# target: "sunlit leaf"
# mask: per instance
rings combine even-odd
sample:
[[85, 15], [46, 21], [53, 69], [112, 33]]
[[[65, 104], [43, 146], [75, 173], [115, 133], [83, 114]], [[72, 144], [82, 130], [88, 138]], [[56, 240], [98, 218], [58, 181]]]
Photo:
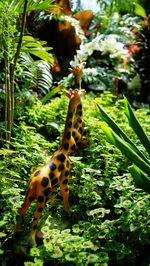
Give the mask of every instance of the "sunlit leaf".
[[[129, 137], [124, 132], [115, 122], [105, 111], [99, 104], [95, 103], [99, 110], [99, 113], [102, 120], [106, 122], [109, 126], [116, 134], [122, 138], [127, 142], [129, 143], [133, 150], [135, 150], [136, 154], [137, 152], [142, 159], [143, 157], [143, 160], [147, 161], [148, 164], [149, 162], [142, 152], [140, 152], [140, 151]], [[106, 130], [107, 132], [107, 129]]]
[[105, 133], [107, 141], [116, 146], [129, 160], [139, 167], [140, 167], [141, 170], [150, 176], [150, 168], [149, 164], [142, 159], [131, 147], [129, 143], [128, 143], [122, 139], [111, 129], [106, 125], [105, 124], [101, 124], [101, 126], [103, 130]]
[[146, 17], [146, 13], [145, 10], [140, 4], [136, 3], [135, 6], [135, 8], [134, 13], [139, 16], [144, 17]]
[[128, 168], [132, 175], [136, 184], [139, 188], [141, 188], [150, 193], [150, 178], [135, 165], [133, 165]]
[[150, 142], [145, 132], [139, 122], [130, 105], [126, 97], [124, 98], [125, 104], [125, 113], [128, 119], [129, 123], [129, 124], [132, 128], [138, 137], [145, 148], [150, 155]]
[[44, 104], [53, 96], [57, 93], [61, 91], [62, 87], [61, 89], [61, 86], [57, 86], [57, 87], [48, 92], [46, 96], [42, 98], [41, 102], [42, 100], [42, 104]]
[[[40, 10], [46, 10], [46, 9], [55, 7], [55, 6], [51, 4], [55, 1], [52, 0], [42, 0], [44, 1], [39, 0], [33, 1], [35, 0], [28, 0], [27, 11]], [[15, 11], [16, 11], [21, 14], [23, 12], [24, 0], [8, 0], [9, 4], [9, 8], [10, 8]]]

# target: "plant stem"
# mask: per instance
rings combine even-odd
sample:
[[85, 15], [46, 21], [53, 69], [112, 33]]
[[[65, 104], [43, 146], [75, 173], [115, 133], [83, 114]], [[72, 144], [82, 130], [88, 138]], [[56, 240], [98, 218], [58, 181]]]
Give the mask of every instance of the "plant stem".
[[18, 58], [20, 53], [22, 42], [24, 32], [26, 21], [26, 12], [27, 8], [28, 0], [25, 0], [24, 5], [23, 13], [22, 18], [22, 22], [20, 34], [18, 43], [16, 52], [14, 57], [14, 61], [11, 67], [11, 75], [10, 80], [11, 92], [12, 106], [11, 110], [12, 108], [11, 117], [12, 125], [10, 126], [13, 126], [14, 120], [14, 86], [16, 70], [16, 66]]
[[4, 54], [5, 58], [5, 102], [6, 100], [5, 107], [5, 114], [6, 130], [6, 140], [9, 144], [11, 136], [12, 119], [11, 121], [12, 107], [12, 101], [11, 94], [10, 77], [10, 69], [9, 58], [7, 46], [5, 46]]
[[8, 32], [8, 17], [6, 13], [5, 19], [3, 21], [3, 27], [4, 29], [2, 41], [3, 45], [4, 56], [5, 72], [5, 122], [6, 136], [7, 146], [9, 147], [10, 140], [11, 136], [11, 123], [12, 125], [11, 116], [11, 111], [12, 113], [11, 106], [12, 106], [11, 97], [10, 79], [10, 75], [9, 50], [6, 37]]

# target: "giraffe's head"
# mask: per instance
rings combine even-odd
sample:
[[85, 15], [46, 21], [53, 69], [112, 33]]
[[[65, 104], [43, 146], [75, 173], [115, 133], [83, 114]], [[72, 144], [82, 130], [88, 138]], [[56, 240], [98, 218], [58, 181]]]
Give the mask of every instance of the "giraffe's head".
[[75, 106], [76, 106], [80, 103], [81, 99], [81, 97], [85, 92], [86, 91], [82, 89], [78, 89], [72, 90], [71, 87], [68, 91], [66, 90], [64, 91], [65, 95], [69, 98], [71, 104]]
[[82, 62], [82, 63], [72, 68], [69, 68], [69, 70], [72, 74], [73, 73], [75, 80], [75, 85], [78, 86], [78, 84], [81, 88], [81, 79], [83, 72], [83, 70], [85, 66], [85, 62]]

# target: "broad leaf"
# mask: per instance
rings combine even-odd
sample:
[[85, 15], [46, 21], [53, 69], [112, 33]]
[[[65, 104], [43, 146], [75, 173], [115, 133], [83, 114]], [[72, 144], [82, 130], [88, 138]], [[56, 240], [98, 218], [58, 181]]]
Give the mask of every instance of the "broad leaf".
[[[52, 2], [54, 2], [54, 0], [28, 0], [27, 11], [40, 10], [45, 10], [49, 8], [53, 8], [56, 6], [52, 5]], [[24, 0], [9, 0], [9, 8], [14, 11], [18, 12], [20, 14], [23, 12]]]
[[129, 124], [132, 128], [138, 137], [145, 148], [150, 155], [150, 142], [145, 132], [139, 122], [136, 116], [132, 110], [132, 109], [128, 101], [125, 96], [124, 102], [125, 100], [125, 113], [128, 119], [129, 123]]
[[144, 17], [146, 17], [146, 13], [145, 10], [140, 4], [136, 3], [135, 6], [134, 13], [139, 16]]
[[135, 182], [137, 186], [150, 193], [150, 178], [135, 165], [133, 165], [128, 168], [133, 177]]
[[130, 161], [136, 165], [144, 172], [150, 176], [150, 168], [149, 164], [142, 159], [132, 148], [129, 143], [128, 143], [122, 139], [114, 132], [104, 123], [101, 123], [101, 126], [103, 130], [105, 133], [107, 141], [116, 146]]
[[53, 56], [52, 55], [47, 53], [48, 52], [44, 50], [46, 49], [40, 48], [30, 48], [29, 52], [31, 53], [29, 54], [32, 54], [45, 61], [51, 64], [53, 63]]
[[61, 91], [62, 88], [60, 84], [59, 86], [48, 92], [46, 96], [43, 98], [42, 98], [41, 102], [42, 100], [42, 104], [44, 104], [53, 96], [57, 93]]
[[122, 138], [127, 142], [128, 142], [134, 151], [138, 154], [139, 154], [140, 157], [144, 159], [143, 160], [147, 161], [148, 164], [149, 162], [142, 152], [140, 152], [140, 151], [136, 146], [130, 139], [123, 131], [115, 122], [104, 110], [103, 108], [99, 106], [100, 105], [96, 103], [97, 107], [99, 108], [101, 119], [106, 122], [109, 126], [116, 134]]

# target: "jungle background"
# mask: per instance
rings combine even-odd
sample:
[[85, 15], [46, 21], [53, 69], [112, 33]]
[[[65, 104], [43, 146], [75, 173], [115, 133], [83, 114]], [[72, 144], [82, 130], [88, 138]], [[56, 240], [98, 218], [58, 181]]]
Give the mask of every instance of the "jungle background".
[[[30, 0], [1, 0], [0, 5], [0, 192], [0, 238], [1, 242], [0, 259], [1, 265], [23, 265], [27, 266], [54, 265], [95, 265], [100, 266], [115, 265], [146, 266], [150, 265], [150, 169], [149, 165], [150, 145], [149, 138], [150, 112], [149, 108], [150, 97], [150, 2], [145, 0], [128, 1], [114, 0], [97, 0], [97, 5], [93, 12], [89, 25], [83, 29], [79, 23], [76, 14], [82, 10], [82, 1], [70, 1], [71, 10], [67, 7], [65, 11], [53, 5], [64, 1]], [[34, 170], [45, 163], [52, 154], [58, 149], [63, 132], [68, 103], [63, 91], [75, 86], [73, 76], [68, 69], [85, 61], [85, 66], [82, 78], [82, 86], [86, 91], [83, 100], [84, 121], [89, 129], [88, 136], [90, 144], [82, 155], [71, 157], [72, 177], [69, 182], [69, 198], [71, 207], [68, 215], [64, 210], [59, 189], [53, 206], [48, 202], [39, 223], [38, 228], [44, 234], [44, 238], [33, 247], [29, 246], [28, 237], [35, 204], [32, 205], [25, 218], [25, 222], [20, 233], [15, 234], [14, 229], [17, 222], [18, 210], [24, 200], [29, 178]], [[56, 26], [56, 25], [66, 25], [65, 34], [56, 38]]]

